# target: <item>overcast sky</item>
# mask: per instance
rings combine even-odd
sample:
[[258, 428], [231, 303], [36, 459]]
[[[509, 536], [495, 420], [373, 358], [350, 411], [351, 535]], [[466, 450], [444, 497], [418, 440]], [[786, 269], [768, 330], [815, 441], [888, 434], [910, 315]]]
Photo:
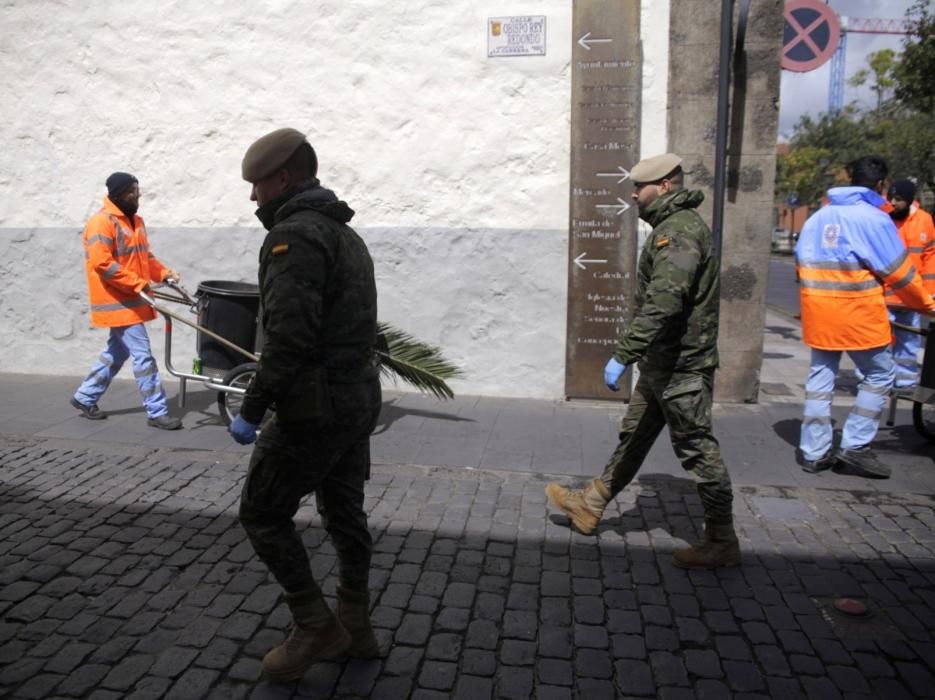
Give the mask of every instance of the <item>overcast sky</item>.
[[[818, 69], [807, 73], [782, 72], [779, 135], [780, 140], [787, 140], [792, 133], [795, 124], [803, 114], [817, 115], [821, 112], [827, 112], [830, 74], [830, 60]], [[845, 68], [847, 79], [862, 68], [867, 67], [866, 57], [871, 53], [887, 47], [901, 52], [903, 37], [894, 35], [877, 35], [857, 33], [849, 33], [847, 40], [847, 48]], [[839, 15], [864, 18], [904, 18], [906, 10], [912, 5], [912, 0], [831, 0], [830, 4]], [[875, 97], [867, 85], [857, 89], [845, 84], [844, 100], [846, 105], [855, 100], [863, 106], [870, 106], [875, 103]]]

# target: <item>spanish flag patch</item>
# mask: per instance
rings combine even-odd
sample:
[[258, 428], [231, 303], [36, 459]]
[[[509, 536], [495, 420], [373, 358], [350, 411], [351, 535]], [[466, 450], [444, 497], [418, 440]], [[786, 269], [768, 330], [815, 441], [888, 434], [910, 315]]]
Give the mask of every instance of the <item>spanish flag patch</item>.
[[665, 247], [669, 245], [670, 241], [669, 237], [660, 237], [656, 242], [656, 247], [657, 249]]
[[287, 252], [289, 248], [289, 243], [279, 243], [281, 244], [274, 245], [271, 250], [271, 255], [276, 255], [283, 254]]

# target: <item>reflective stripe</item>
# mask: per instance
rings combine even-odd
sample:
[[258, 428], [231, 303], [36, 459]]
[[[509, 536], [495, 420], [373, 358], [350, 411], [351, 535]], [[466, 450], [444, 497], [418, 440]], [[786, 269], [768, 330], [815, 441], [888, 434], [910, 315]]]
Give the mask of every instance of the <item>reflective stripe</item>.
[[891, 388], [887, 385], [881, 385], [863, 384], [859, 386], [859, 391], [885, 396], [889, 394]]
[[891, 284], [891, 286], [894, 290], [899, 289], [906, 286], [911, 283], [916, 274], [916, 271], [914, 267], [910, 265], [908, 270], [906, 274], [900, 280], [896, 282]]
[[907, 248], [910, 253], [918, 254], [920, 254], [926, 249], [922, 246], [911, 246]]
[[140, 372], [134, 369], [134, 376], [137, 378], [141, 378], [149, 376], [155, 375], [158, 371], [154, 364], [154, 366]]
[[885, 277], [895, 273], [906, 260], [908, 256], [908, 251], [903, 250], [900, 254], [888, 267], [880, 269], [878, 272], [881, 276]]
[[141, 298], [137, 299], [130, 299], [120, 303], [109, 304], [91, 305], [91, 310], [103, 312], [106, 311], [115, 311], [127, 308], [132, 308], [147, 305], [147, 303], [144, 299]]
[[913, 368], [917, 365], [917, 361], [911, 358], [894, 358], [897, 365], [913, 367]]
[[831, 425], [831, 416], [803, 416], [803, 425]]
[[97, 242], [103, 243], [109, 246], [113, 245], [113, 238], [110, 237], [103, 234], [96, 234], [89, 237], [86, 242], [86, 245], [89, 246]]
[[814, 289], [844, 291], [861, 291], [873, 289], [880, 286], [876, 280], [869, 280], [861, 282], [837, 282], [800, 279], [799, 283], [802, 288]]
[[145, 390], [141, 388], [140, 392], [144, 399], [161, 394], [162, 390], [161, 384], [156, 383], [156, 385]]
[[805, 398], [807, 400], [814, 400], [829, 401], [833, 399], [833, 392], [814, 392], [806, 391]]
[[852, 414], [873, 420], [879, 420], [882, 414], [882, 410], [874, 410], [868, 409], [855, 405], [851, 411]]
[[804, 268], [822, 270], [861, 270], [865, 268], [860, 262], [820, 261], [807, 261], [798, 263], [800, 267]]
[[116, 275], [121, 269], [120, 265], [115, 262], [110, 266], [102, 274], [102, 278], [109, 279]]
[[135, 252], [148, 252], [148, 246], [140, 244], [142, 245], [131, 246], [127, 247], [118, 247], [114, 255], [117, 257], [125, 256]]
[[921, 275], [922, 279], [935, 279], [935, 273], [925, 273]]

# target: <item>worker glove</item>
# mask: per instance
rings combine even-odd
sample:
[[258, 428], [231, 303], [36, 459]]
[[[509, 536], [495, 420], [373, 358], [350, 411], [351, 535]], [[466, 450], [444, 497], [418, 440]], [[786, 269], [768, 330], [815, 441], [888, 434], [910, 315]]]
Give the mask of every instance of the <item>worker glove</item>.
[[258, 426], [246, 420], [239, 414], [229, 426], [228, 431], [236, 442], [243, 445], [251, 444], [256, 442]]
[[176, 284], [180, 283], [180, 274], [176, 271], [171, 269], [166, 273], [164, 281], [169, 282]]
[[621, 376], [626, 369], [626, 365], [619, 362], [612, 356], [604, 368], [604, 380], [609, 389], [613, 391], [619, 391], [617, 384]]

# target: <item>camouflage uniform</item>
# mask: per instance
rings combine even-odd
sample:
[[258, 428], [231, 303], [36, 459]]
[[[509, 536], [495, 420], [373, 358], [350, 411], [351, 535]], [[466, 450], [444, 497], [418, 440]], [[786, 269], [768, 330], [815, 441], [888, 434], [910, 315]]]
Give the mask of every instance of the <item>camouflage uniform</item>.
[[341, 585], [354, 590], [367, 591], [372, 543], [363, 506], [364, 487], [370, 468], [369, 438], [380, 412], [381, 392], [374, 350], [376, 338], [376, 292], [372, 262], [365, 243], [347, 224], [354, 212], [313, 179], [282, 200], [260, 208], [258, 215], [269, 230], [260, 253], [259, 279], [265, 336], [259, 369], [246, 394], [241, 413], [247, 421], [259, 425], [267, 409], [275, 403], [276, 416], [263, 428], [252, 455], [240, 505], [240, 519], [255, 549], [288, 594], [320, 592], [310, 570], [308, 557], [292, 520], [303, 497], [314, 492], [323, 523], [332, 539], [339, 558]]
[[717, 346], [719, 291], [719, 263], [713, 252], [712, 234], [695, 209], [703, 200], [702, 192], [681, 189], [659, 197], [640, 214], [653, 228], [639, 260], [637, 294], [635, 300], [636, 314], [616, 348], [614, 356], [623, 365], [639, 364], [640, 376], [620, 429], [620, 442], [600, 478], [612, 498], [633, 479], [662, 428], [668, 425], [674, 451], [685, 469], [695, 478], [707, 517], [721, 521], [731, 519], [732, 493], [730, 480], [711, 428], [712, 379], [718, 363]]

